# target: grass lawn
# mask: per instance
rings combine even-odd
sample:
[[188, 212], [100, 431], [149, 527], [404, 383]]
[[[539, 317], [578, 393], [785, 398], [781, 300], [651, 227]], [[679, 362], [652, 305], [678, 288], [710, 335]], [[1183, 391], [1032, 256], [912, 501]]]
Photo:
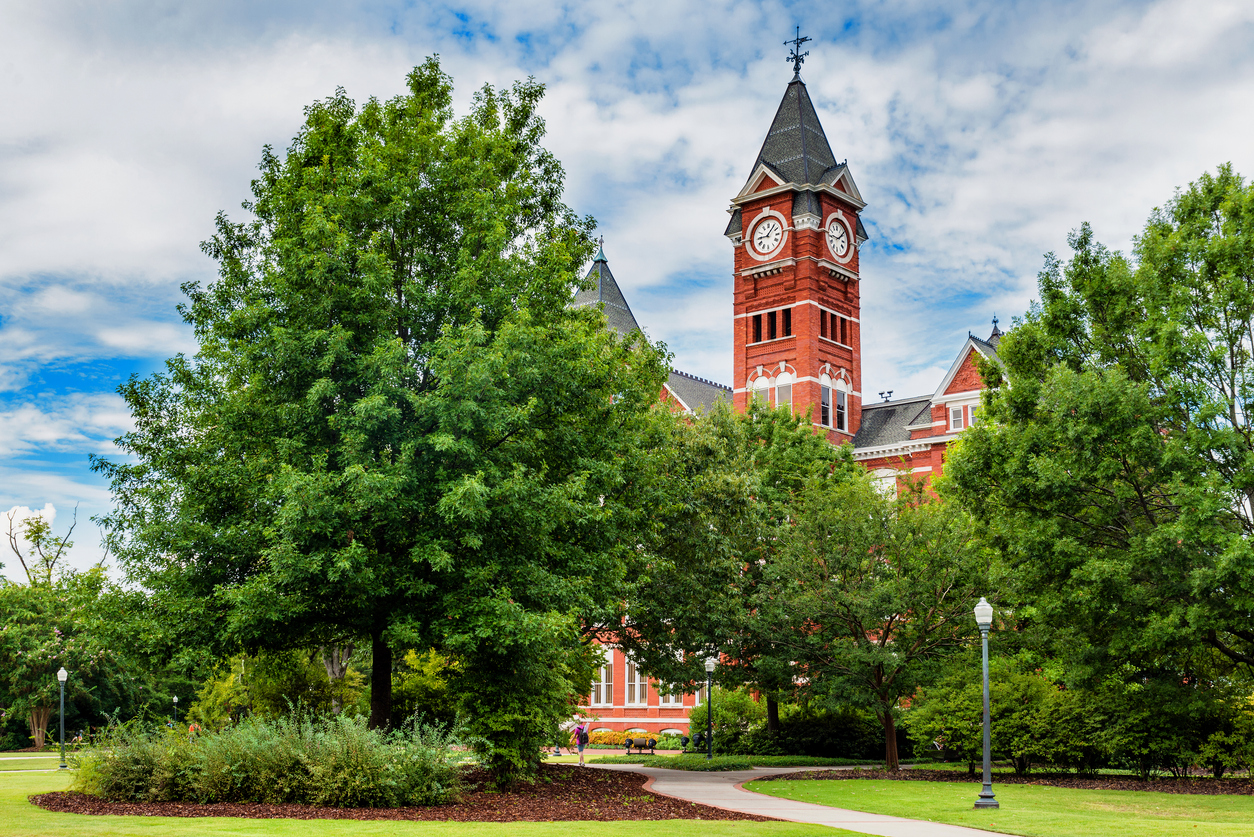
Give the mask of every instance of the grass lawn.
[[1033, 837], [1178, 837], [1189, 834], [1228, 837], [1254, 837], [1254, 796], [1189, 795], [1131, 791], [1100, 791], [1033, 786], [993, 784], [1001, 809], [976, 811], [971, 808], [981, 787], [979, 783], [867, 780], [756, 781], [747, 785], [747, 789], [777, 797], [861, 811], [947, 823]]
[[66, 789], [71, 776], [64, 773], [0, 774], [0, 833], [7, 837], [162, 837], [216, 835], [223, 837], [316, 837], [464, 837], [569, 837], [572, 833], [594, 837], [688, 837], [699, 832], [702, 837], [838, 837], [858, 837], [852, 833], [803, 824], [681, 820], [644, 822], [484, 823], [436, 823], [369, 821], [87, 816], [46, 812], [26, 802], [29, 794]]
[[0, 771], [19, 770], [40, 770], [57, 769], [59, 765], [59, 757], [47, 758], [48, 757], [11, 758], [0, 758]]

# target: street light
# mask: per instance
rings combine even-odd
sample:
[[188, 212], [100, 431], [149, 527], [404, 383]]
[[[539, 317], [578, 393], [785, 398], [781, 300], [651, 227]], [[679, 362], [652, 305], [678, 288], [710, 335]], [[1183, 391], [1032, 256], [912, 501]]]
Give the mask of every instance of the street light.
[[63, 666], [58, 671], [56, 675], [59, 682], [60, 698], [60, 760], [59, 769], [68, 769], [65, 756], [65, 684], [68, 678], [68, 673]]
[[990, 808], [995, 809], [1000, 807], [991, 786], [991, 741], [988, 648], [988, 635], [992, 623], [993, 607], [982, 597], [974, 609], [974, 613], [982, 638], [983, 709], [983, 786], [974, 805], [976, 809]]
[[710, 656], [705, 661], [705, 667], [707, 674], [707, 760], [712, 760], [712, 716], [713, 712], [712, 699], [712, 675], [717, 663], [717, 656]]
[[179, 697], [175, 696], [172, 698], [173, 702], [174, 724], [177, 728], [178, 722], [177, 712], [178, 704], [178, 698]]

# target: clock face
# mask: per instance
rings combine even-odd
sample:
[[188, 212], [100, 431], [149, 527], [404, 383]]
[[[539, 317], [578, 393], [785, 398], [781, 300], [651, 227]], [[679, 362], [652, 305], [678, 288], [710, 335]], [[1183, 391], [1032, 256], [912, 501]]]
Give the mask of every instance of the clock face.
[[777, 219], [769, 217], [755, 227], [752, 237], [752, 242], [755, 250], [762, 255], [775, 251], [781, 243], [783, 232], [782, 226]]
[[844, 224], [837, 220], [832, 220], [826, 231], [826, 239], [829, 250], [837, 259], [843, 259], [849, 250], [849, 238], [847, 229]]

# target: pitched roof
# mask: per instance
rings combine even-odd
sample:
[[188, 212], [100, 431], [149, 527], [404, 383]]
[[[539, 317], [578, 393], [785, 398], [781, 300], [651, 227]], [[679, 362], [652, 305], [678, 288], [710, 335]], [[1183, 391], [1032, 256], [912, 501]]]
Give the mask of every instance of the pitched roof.
[[732, 391], [729, 387], [673, 369], [668, 376], [666, 386], [686, 410], [696, 413], [707, 413], [719, 400], [732, 401]]
[[800, 184], [830, 182], [826, 175], [834, 175], [838, 166], [804, 83], [796, 78], [788, 86], [752, 170], [756, 170], [763, 163], [791, 182]]
[[916, 422], [920, 415], [930, 408], [931, 394], [904, 399], [863, 405], [861, 413], [861, 423], [852, 443], [855, 448], [877, 447], [887, 444], [909, 441], [911, 434], [907, 428]]
[[622, 337], [640, 328], [608, 265], [602, 246], [599, 248], [593, 263], [584, 281], [584, 286], [575, 295], [571, 303], [573, 307], [603, 304], [608, 326]]

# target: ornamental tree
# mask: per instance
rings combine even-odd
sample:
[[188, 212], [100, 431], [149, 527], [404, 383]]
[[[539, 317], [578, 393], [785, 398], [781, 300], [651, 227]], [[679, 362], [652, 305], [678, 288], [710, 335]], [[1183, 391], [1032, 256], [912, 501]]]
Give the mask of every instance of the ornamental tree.
[[391, 722], [392, 668], [403, 648], [434, 648], [457, 658], [470, 728], [483, 742], [483, 756], [505, 781], [533, 770], [568, 703], [589, 688], [593, 654], [579, 624], [616, 608], [637, 556], [632, 530], [641, 522], [633, 480], [642, 423], [648, 423], [665, 375], [664, 356], [637, 336], [624, 342], [605, 330], [600, 312], [567, 308], [591, 250], [592, 219], [578, 219], [562, 202], [563, 169], [540, 144], [545, 126], [536, 111], [544, 88], [533, 81], [478, 92], [468, 115], [454, 118], [451, 82], [433, 57], [409, 74], [406, 94], [358, 107], [343, 91], [306, 109], [306, 121], [285, 155], [265, 150], [245, 222], [218, 217], [217, 233], [203, 248], [219, 264], [219, 278], [206, 288], [188, 284], [183, 312], [200, 345], [196, 356], [172, 358], [164, 373], [122, 387], [137, 428], [119, 441], [134, 460], [96, 463], [111, 478], [119, 509], [109, 520], [119, 560], [133, 578], [151, 590], [177, 640], [233, 651], [363, 642], [371, 648], [371, 725]]

